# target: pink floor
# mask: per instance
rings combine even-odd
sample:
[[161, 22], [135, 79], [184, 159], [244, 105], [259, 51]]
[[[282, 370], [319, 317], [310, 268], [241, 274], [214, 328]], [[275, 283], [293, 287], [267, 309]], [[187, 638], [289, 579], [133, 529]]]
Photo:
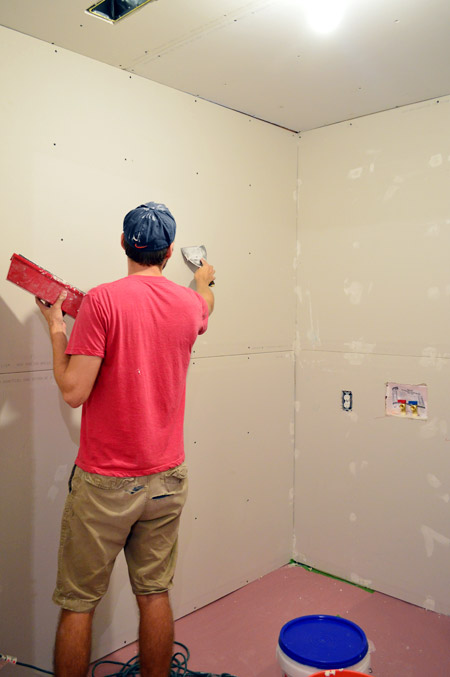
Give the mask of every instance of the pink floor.
[[[369, 641], [373, 674], [377, 677], [450, 677], [450, 617], [425, 610], [376, 592], [370, 593], [354, 586], [298, 567], [288, 565], [201, 609], [177, 621], [175, 625], [175, 639], [188, 646], [191, 656], [188, 667], [192, 670], [217, 673], [227, 672], [238, 677], [279, 677], [280, 673], [275, 656], [279, 633], [283, 624], [295, 617], [311, 614], [331, 614], [350, 619], [363, 629]], [[137, 644], [132, 644], [111, 655], [114, 660], [126, 661], [137, 653]]]

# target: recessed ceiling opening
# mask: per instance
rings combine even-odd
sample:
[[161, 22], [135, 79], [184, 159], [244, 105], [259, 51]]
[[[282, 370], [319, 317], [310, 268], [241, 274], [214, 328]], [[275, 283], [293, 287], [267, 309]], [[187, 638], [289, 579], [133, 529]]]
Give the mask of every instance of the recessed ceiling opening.
[[145, 5], [156, 0], [102, 0], [89, 7], [86, 11], [95, 16], [111, 23], [115, 23]]

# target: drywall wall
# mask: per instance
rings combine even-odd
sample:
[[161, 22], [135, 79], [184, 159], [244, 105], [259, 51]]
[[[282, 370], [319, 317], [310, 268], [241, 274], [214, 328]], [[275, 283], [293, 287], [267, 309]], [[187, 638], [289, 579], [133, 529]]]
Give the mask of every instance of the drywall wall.
[[[450, 248], [450, 96], [302, 134], [299, 145], [299, 218], [298, 319], [296, 383], [296, 412], [295, 557], [301, 562], [436, 611], [450, 613], [448, 574], [450, 570], [450, 419], [448, 401], [450, 358], [450, 277], [448, 259]], [[385, 416], [385, 384], [390, 381], [413, 385], [428, 384], [429, 412], [426, 421]], [[353, 391], [353, 410], [344, 412], [340, 403], [343, 389]]]
[[[49, 669], [57, 610], [50, 600], [55, 577], [59, 524], [68, 478], [77, 449], [80, 413], [65, 406], [53, 381], [48, 333], [32, 296], [5, 280], [12, 252], [22, 254], [83, 290], [126, 274], [126, 260], [119, 243], [124, 213], [146, 200], [168, 203], [179, 225], [175, 251], [166, 275], [180, 284], [192, 285], [192, 273], [183, 261], [179, 247], [204, 243], [217, 272], [216, 307], [208, 332], [197, 341], [188, 379], [186, 445], [190, 468], [191, 493], [182, 523], [180, 559], [173, 598], [176, 616], [184, 614], [289, 561], [292, 540], [295, 272], [297, 136], [6, 29], [0, 29], [1, 63], [9, 65], [1, 72], [2, 112], [0, 175], [2, 245], [0, 366], [2, 387], [0, 418], [2, 491], [0, 516], [3, 547], [0, 572], [1, 650], [44, 668]], [[136, 611], [123, 560], [119, 559], [108, 595], [99, 607], [95, 624], [94, 657], [103, 655], [136, 638]]]

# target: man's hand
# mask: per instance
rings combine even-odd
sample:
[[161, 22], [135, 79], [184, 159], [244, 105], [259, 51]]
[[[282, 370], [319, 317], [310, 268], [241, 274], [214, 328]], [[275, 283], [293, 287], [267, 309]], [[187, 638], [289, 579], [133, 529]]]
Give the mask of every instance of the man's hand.
[[66, 324], [63, 317], [63, 313], [61, 307], [67, 296], [67, 291], [63, 290], [57, 300], [53, 305], [48, 305], [37, 297], [35, 297], [36, 303], [47, 322], [49, 327], [50, 333], [59, 332], [66, 334]]
[[197, 269], [194, 275], [197, 285], [200, 283], [205, 283], [208, 287], [215, 279], [215, 271], [214, 267], [209, 264], [205, 259], [201, 259], [202, 266]]
[[214, 296], [210, 285], [215, 281], [215, 269], [205, 259], [201, 259], [202, 266], [197, 269], [194, 275], [196, 286], [196, 290], [205, 300], [208, 306], [209, 314], [212, 313], [214, 306]]

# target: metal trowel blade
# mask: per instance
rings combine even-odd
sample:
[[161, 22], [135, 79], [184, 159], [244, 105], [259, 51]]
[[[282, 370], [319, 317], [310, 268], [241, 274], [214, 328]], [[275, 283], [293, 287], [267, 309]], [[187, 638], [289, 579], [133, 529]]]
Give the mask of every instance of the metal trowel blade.
[[206, 247], [202, 245], [200, 246], [182, 247], [181, 250], [182, 254], [186, 260], [193, 265], [197, 267], [202, 267], [201, 258], [206, 260], [207, 254]]

